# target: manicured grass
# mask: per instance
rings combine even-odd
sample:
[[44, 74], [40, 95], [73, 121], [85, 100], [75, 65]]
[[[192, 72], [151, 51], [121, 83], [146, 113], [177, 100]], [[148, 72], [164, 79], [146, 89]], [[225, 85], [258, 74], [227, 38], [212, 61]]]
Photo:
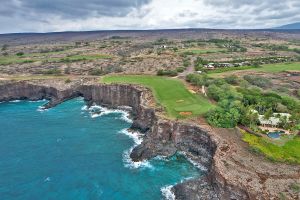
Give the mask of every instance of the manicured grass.
[[249, 144], [254, 150], [259, 152], [263, 154], [268, 158], [271, 160], [276, 161], [283, 162], [296, 163], [300, 164], [300, 137], [296, 137], [288, 141], [284, 144], [281, 146], [273, 143], [267, 139], [266, 138], [258, 137], [254, 135], [248, 133], [244, 133], [244, 135], [243, 140]]
[[179, 114], [182, 112], [190, 112], [193, 114], [185, 117], [191, 117], [204, 114], [214, 106], [205, 98], [197, 94], [193, 94], [187, 90], [185, 86], [180, 80], [172, 78], [168, 78], [155, 76], [139, 75], [121, 75], [119, 76], [106, 76], [101, 79], [105, 83], [123, 83], [140, 84], [149, 88], [153, 91], [154, 96], [159, 104], [163, 106], [166, 110], [169, 117], [176, 118], [186, 118]]

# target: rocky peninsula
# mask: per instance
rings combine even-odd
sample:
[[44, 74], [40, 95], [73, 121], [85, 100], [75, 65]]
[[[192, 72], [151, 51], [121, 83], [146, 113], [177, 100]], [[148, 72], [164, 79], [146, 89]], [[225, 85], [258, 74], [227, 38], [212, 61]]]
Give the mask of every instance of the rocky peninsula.
[[58, 84], [53, 81], [11, 81], [0, 83], [0, 101], [23, 100], [35, 100], [46, 99], [50, 101], [45, 105], [45, 109], [53, 107], [67, 100], [80, 96], [84, 98], [88, 105], [94, 104], [93, 103], [111, 108], [117, 108], [121, 106], [128, 106], [132, 108], [131, 113], [134, 121], [131, 128], [138, 130], [144, 134], [144, 138], [143, 143], [132, 150], [131, 157], [133, 161], [138, 161], [152, 158], [159, 155], [164, 156], [170, 156], [178, 151], [182, 152], [193, 162], [207, 171], [206, 175], [200, 178], [192, 179], [175, 185], [172, 189], [177, 199], [277, 199], [283, 198], [288, 199], [300, 199], [300, 194], [294, 190], [292, 186], [300, 183], [300, 166], [280, 163], [274, 163], [267, 160], [263, 157], [255, 154], [249, 151], [247, 144], [240, 140], [240, 132], [236, 129], [216, 129], [191, 122], [186, 122], [171, 120], [166, 118], [159, 114], [159, 110], [152, 106], [153, 98], [150, 91], [142, 87], [134, 85], [111, 85], [91, 83], [67, 84]]

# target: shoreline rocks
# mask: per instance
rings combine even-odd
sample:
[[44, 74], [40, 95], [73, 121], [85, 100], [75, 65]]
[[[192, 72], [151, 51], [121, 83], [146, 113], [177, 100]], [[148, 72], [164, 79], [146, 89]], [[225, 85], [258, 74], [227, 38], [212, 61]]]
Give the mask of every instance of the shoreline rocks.
[[300, 184], [300, 167], [296, 165], [290, 165], [279, 163], [273, 163], [266, 161], [263, 157], [251, 154], [245, 145], [240, 139], [238, 130], [209, 130], [196, 124], [173, 121], [159, 117], [154, 107], [150, 107], [150, 101], [152, 94], [146, 89], [142, 87], [131, 85], [109, 85], [103, 84], [73, 85], [68, 87], [58, 88], [52, 83], [35, 83], [22, 81], [5, 83], [0, 85], [0, 101], [21, 100], [37, 100], [46, 99], [50, 102], [44, 106], [47, 108], [53, 107], [67, 100], [77, 97], [82, 96], [89, 106], [93, 103], [111, 108], [117, 108], [120, 106], [126, 106], [132, 108], [131, 112], [133, 119], [132, 129], [137, 129], [144, 133], [144, 139], [142, 143], [134, 148], [130, 156], [135, 161], [139, 161], [152, 158], [156, 156], [170, 156], [174, 154], [178, 151], [183, 152], [190, 160], [206, 169], [207, 173], [205, 176], [186, 181], [175, 185], [172, 189], [177, 199], [193, 199], [191, 200], [203, 199], [279, 199], [283, 192], [287, 199], [300, 199], [300, 194], [294, 191], [290, 187], [291, 184]]

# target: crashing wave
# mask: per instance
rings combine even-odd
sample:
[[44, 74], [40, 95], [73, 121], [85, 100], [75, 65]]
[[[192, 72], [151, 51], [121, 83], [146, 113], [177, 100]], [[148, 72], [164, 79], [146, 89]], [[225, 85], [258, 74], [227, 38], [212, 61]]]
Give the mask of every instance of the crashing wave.
[[167, 185], [169, 186], [162, 187], [161, 190], [163, 197], [167, 200], [175, 200], [175, 194], [171, 191], [173, 190], [171, 190], [173, 186], [171, 185]]
[[48, 101], [46, 99], [43, 99], [39, 100], [30, 100], [29, 102], [35, 103], [38, 102], [43, 102]]
[[110, 114], [115, 113], [120, 113], [121, 115], [120, 119], [129, 123], [130, 123], [134, 122], [129, 118], [130, 116], [129, 112], [123, 110], [117, 109], [109, 109], [101, 106], [95, 105], [94, 105], [90, 107], [86, 106], [84, 106], [80, 109], [83, 110], [89, 111], [92, 118], [95, 118]]
[[37, 110], [39, 112], [43, 112], [48, 110], [47, 108], [46, 110], [44, 106], [39, 106]]
[[85, 105], [80, 109], [83, 111], [87, 111], [88, 110], [88, 106], [86, 105]]
[[181, 152], [177, 152], [182, 155], [192, 164], [197, 168], [201, 170], [202, 171], [207, 171], [208, 169], [204, 166], [198, 163], [193, 160], [184, 152], [180, 151]]
[[142, 134], [136, 131], [128, 131], [128, 129], [124, 129], [118, 132], [126, 135], [130, 137], [134, 141], [135, 145], [136, 146], [141, 144], [143, 140], [142, 139]]
[[125, 151], [124, 150], [123, 157], [124, 166], [131, 169], [146, 168], [150, 168], [154, 167], [150, 164], [150, 162], [146, 160], [135, 162], [130, 158], [130, 155], [134, 147], [133, 147], [129, 149]]
[[21, 102], [21, 100], [13, 100], [11, 101], [8, 102], [16, 103]]
[[[160, 189], [164, 198], [167, 200], [175, 200], [176, 198], [176, 197], [172, 190], [172, 187], [178, 184], [178, 183], [173, 184], [175, 185], [169, 185], [165, 186]], [[188, 177], [183, 179], [179, 182], [181, 183], [185, 182], [185, 181], [193, 179], [195, 177]]]
[[134, 142], [134, 146], [129, 149], [124, 151], [123, 156], [123, 158], [124, 166], [130, 168], [130, 169], [145, 168], [152, 168], [152, 166], [149, 161], [145, 160], [137, 162], [134, 162], [130, 157], [130, 155], [132, 151], [134, 148], [142, 143], [142, 135], [138, 132], [131, 132], [126, 129], [124, 129], [119, 132], [123, 134], [124, 134], [130, 137]]

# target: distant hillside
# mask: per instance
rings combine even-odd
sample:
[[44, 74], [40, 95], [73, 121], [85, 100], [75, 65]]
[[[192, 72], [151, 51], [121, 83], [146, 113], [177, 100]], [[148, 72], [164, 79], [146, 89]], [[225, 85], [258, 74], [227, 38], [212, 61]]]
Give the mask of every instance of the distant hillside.
[[296, 23], [294, 23], [285, 25], [278, 27], [274, 28], [277, 29], [300, 29], [300, 22]]

